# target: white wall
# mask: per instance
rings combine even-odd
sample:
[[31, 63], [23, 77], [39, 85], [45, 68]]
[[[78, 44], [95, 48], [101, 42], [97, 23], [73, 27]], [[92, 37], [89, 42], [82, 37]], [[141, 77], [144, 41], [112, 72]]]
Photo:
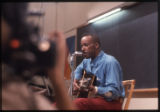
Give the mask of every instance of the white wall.
[[[157, 110], [158, 108], [158, 98], [131, 98], [128, 110]], [[126, 102], [126, 99], [125, 100]]]
[[[120, 5], [124, 4], [124, 2], [57, 2], [59, 3], [51, 2], [44, 2], [40, 3], [36, 2], [37, 3], [32, 2], [31, 4], [30, 2], [30, 10], [34, 9], [38, 9], [40, 10], [42, 5], [42, 8], [45, 12], [45, 16], [42, 18], [35, 18], [34, 20], [35, 22], [40, 24], [44, 29], [44, 33], [47, 33], [55, 29], [59, 29], [67, 33], [65, 33], [66, 37], [77, 34], [76, 33], [76, 27], [80, 26], [82, 24], [86, 23], [88, 19], [107, 11]], [[130, 101], [129, 109], [133, 110], [137, 110], [142, 109], [142, 110], [147, 109], [158, 109], [158, 98], [132, 98], [131, 103]], [[56, 17], [56, 10], [58, 15], [56, 19]], [[57, 11], [56, 8], [56, 3], [57, 5]], [[44, 21], [44, 25], [43, 23]]]
[[[125, 2], [57, 2], [59, 3], [51, 2], [31, 2], [29, 8], [30, 10], [39, 9], [37, 10], [42, 10], [45, 12], [45, 16], [40, 18], [36, 18], [33, 20], [41, 26], [41, 27], [43, 26], [42, 31], [44, 28], [44, 33], [46, 33], [52, 30], [53, 29], [58, 29], [62, 31], [66, 34], [66, 37], [77, 34], [76, 33], [76, 27], [80, 26], [82, 24], [86, 23], [88, 19], [89, 19], [104, 12], [106, 12], [111, 9], [123, 4]], [[57, 13], [57, 18], [56, 15], [56, 11]], [[57, 9], [56, 7], [57, 4]], [[57, 27], [56, 25], [57, 23]]]
[[[76, 33], [76, 27], [77, 27], [87, 22], [88, 19], [92, 18], [97, 15], [102, 14], [100, 13], [106, 12], [111, 9], [118, 6], [119, 5], [123, 4], [125, 2], [67, 2], [65, 3], [61, 2], [63, 3], [58, 3], [58, 29], [63, 30], [67, 36], [69, 36]], [[73, 29], [69, 32], [66, 32], [70, 30], [71, 29]]]
[[56, 9], [55, 11], [56, 7], [55, 8], [56, 4], [57, 3], [51, 2], [31, 2], [29, 5], [29, 9], [30, 11], [35, 10], [40, 10], [44, 12], [45, 14], [44, 16], [40, 17], [35, 17], [32, 19], [36, 24], [40, 25], [41, 29], [41, 33], [42, 33], [44, 34], [52, 31], [55, 30], [56, 26], [55, 27], [56, 23], [55, 25], [56, 21], [56, 17], [55, 19], [56, 15]]

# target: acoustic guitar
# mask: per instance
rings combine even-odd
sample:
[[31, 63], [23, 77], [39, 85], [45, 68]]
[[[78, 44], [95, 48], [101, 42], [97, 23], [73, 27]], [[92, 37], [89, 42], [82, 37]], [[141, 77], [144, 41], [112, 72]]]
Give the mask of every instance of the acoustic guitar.
[[84, 69], [82, 78], [79, 82], [79, 84], [80, 88], [77, 93], [76, 97], [79, 98], [85, 98], [89, 97], [90, 93], [89, 88], [89, 86], [93, 85], [94, 87], [96, 84], [96, 76], [92, 74], [87, 74], [85, 70]]

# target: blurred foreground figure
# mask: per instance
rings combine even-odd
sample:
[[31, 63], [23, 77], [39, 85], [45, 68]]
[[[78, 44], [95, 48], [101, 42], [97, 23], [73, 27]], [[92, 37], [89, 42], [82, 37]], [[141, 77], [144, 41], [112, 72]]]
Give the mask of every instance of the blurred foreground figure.
[[[2, 110], [53, 110], [57, 109], [62, 110], [71, 110], [75, 109], [71, 101], [71, 100], [67, 94], [67, 90], [64, 83], [63, 76], [63, 68], [65, 56], [65, 42], [64, 35], [56, 30], [48, 35], [50, 42], [52, 41], [53, 45], [49, 43], [50, 47], [51, 47], [50, 51], [42, 52], [36, 46], [39, 38], [35, 38], [34, 32], [32, 28], [26, 21], [27, 15], [27, 3], [1, 3], [2, 13], [1, 17], [2, 47]], [[40, 95], [35, 94], [28, 86], [26, 82], [35, 74], [40, 71], [37, 70], [41, 70], [43, 69], [50, 79], [51, 83], [54, 88], [55, 94], [56, 107], [52, 104], [44, 97]], [[47, 48], [42, 46], [44, 49], [42, 49], [43, 51]], [[46, 62], [51, 62], [51, 64], [45, 63]], [[42, 58], [44, 55], [45, 59]], [[51, 48], [56, 48], [55, 50]], [[34, 44], [31, 43], [36, 43]]]

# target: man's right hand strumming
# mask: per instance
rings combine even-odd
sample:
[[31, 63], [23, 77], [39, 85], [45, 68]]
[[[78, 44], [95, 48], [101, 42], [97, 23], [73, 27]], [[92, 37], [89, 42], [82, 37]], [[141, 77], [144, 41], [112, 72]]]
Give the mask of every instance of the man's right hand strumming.
[[78, 80], [74, 80], [73, 85], [73, 95], [76, 95], [80, 89], [79, 82]]

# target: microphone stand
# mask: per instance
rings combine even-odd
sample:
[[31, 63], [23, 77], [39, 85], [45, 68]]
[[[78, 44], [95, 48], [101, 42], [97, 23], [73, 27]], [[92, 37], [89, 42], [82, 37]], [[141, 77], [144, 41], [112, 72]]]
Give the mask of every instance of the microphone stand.
[[73, 99], [73, 92], [72, 94], [73, 86], [74, 77], [75, 65], [75, 60], [74, 62], [75, 58], [76, 55], [73, 53], [70, 58], [70, 62], [71, 72], [72, 70], [71, 75], [71, 79], [69, 91], [68, 90], [70, 97], [71, 95], [72, 101]]
[[78, 51], [76, 51], [71, 55], [70, 60], [70, 62], [71, 72], [72, 70], [71, 75], [71, 80], [70, 87], [68, 93], [69, 91], [68, 95], [69, 93], [72, 98], [73, 101], [73, 93], [72, 92], [73, 88], [73, 84], [75, 73], [74, 75], [75, 67], [75, 57], [78, 56], [82, 56], [82, 52]]

